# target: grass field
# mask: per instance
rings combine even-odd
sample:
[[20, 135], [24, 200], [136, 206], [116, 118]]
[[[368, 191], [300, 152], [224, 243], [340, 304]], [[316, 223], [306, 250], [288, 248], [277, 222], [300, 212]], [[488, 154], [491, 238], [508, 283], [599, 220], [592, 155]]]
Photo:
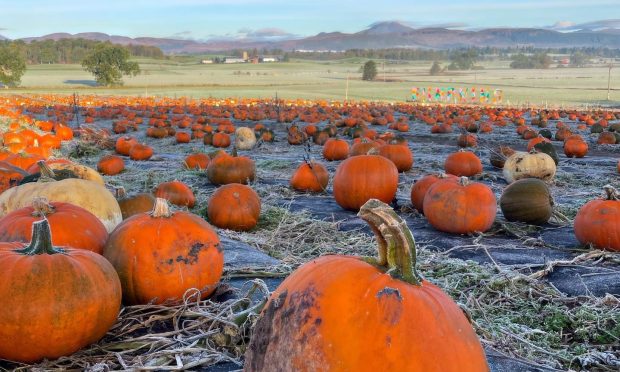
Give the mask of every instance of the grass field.
[[516, 70], [508, 68], [508, 62], [482, 62], [483, 70], [450, 72], [440, 76], [430, 76], [428, 72], [431, 62], [410, 62], [399, 64], [378, 64], [378, 75], [375, 82], [361, 81], [360, 67], [365, 61], [360, 59], [351, 59], [323, 62], [295, 61], [287, 63], [259, 64], [204, 65], [173, 60], [158, 60], [140, 59], [142, 73], [135, 77], [125, 78], [125, 86], [117, 88], [96, 88], [92, 75], [84, 71], [80, 65], [31, 65], [23, 77], [21, 87], [17, 89], [6, 89], [6, 93], [70, 93], [74, 92], [104, 94], [178, 96], [201, 97], [273, 97], [276, 93], [282, 98], [319, 98], [345, 100], [347, 81], [349, 77], [348, 98], [356, 100], [375, 100], [402, 101], [408, 99], [411, 86], [468, 87], [472, 86], [504, 89], [504, 103], [542, 105], [620, 105], [620, 68], [612, 69], [611, 101], [606, 101], [608, 68], [604, 67], [578, 68], [553, 68], [546, 70]]

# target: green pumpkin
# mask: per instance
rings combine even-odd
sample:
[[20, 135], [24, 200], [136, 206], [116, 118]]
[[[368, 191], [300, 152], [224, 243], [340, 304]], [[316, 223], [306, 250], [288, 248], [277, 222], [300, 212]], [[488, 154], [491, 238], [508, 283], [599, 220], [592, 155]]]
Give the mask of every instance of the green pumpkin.
[[539, 179], [533, 178], [526, 178], [514, 182], [505, 189], [499, 201], [500, 208], [505, 218], [509, 221], [523, 222], [529, 224], [540, 225], [546, 223], [552, 215], [553, 211], [553, 201], [549, 189], [545, 183]]
[[557, 165], [559, 161], [559, 157], [555, 148], [551, 143], [547, 142], [542, 142], [535, 145], [534, 148], [537, 152], [541, 152], [546, 154], [550, 156], [552, 158], [556, 165]]

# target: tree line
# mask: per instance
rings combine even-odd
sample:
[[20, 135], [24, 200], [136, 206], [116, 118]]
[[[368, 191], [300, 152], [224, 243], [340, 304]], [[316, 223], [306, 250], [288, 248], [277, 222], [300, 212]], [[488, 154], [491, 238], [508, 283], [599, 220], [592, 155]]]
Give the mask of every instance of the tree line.
[[[4, 44], [9, 44], [9, 47], [16, 50], [27, 64], [79, 64], [91, 53], [96, 49], [98, 45], [106, 43], [111, 44], [110, 42], [106, 42], [96, 41], [78, 38], [79, 39], [71, 39], [32, 41], [28, 43], [22, 40], [10, 41], [5, 41]], [[122, 46], [131, 56], [138, 57], [145, 57], [161, 59], [165, 58], [163, 51], [159, 48], [154, 46], [140, 45], [135, 45], [131, 44]]]

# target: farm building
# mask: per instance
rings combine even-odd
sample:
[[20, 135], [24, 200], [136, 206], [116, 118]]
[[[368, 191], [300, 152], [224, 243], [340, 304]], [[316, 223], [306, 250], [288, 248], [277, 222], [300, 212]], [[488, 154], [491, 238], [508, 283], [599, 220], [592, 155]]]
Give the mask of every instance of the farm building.
[[235, 57], [225, 57], [223, 63], [231, 64], [232, 63], [246, 63], [247, 61], [246, 59]]

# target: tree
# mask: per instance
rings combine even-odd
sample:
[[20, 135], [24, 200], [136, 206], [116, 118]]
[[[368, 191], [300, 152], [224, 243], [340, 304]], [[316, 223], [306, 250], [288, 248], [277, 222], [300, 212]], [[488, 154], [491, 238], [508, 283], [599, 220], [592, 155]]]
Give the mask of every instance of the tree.
[[376, 64], [374, 61], [370, 60], [364, 64], [363, 69], [362, 80], [368, 80], [366, 81], [374, 80], [377, 75], [377, 69]]
[[512, 61], [509, 67], [516, 69], [545, 69], [549, 68], [553, 60], [548, 54], [544, 53], [540, 53], [530, 56], [521, 53], [512, 56]]
[[582, 52], [578, 51], [577, 51], [570, 55], [570, 63], [572, 66], [579, 67], [584, 67], [588, 62], [588, 56]]
[[434, 75], [432, 76], [439, 75], [442, 71], [442, 69], [440, 64], [438, 61], [434, 61], [430, 70], [430, 75]]
[[6, 43], [0, 43], [0, 83], [6, 86], [14, 86], [19, 85], [22, 77], [26, 70], [26, 62], [18, 47], [14, 45]]
[[140, 72], [139, 65], [135, 62], [129, 61], [130, 54], [128, 50], [120, 46], [116, 46], [108, 43], [104, 43], [97, 46], [94, 51], [89, 54], [82, 62], [82, 66], [89, 72], [93, 74], [98, 84], [106, 86], [123, 84], [122, 75], [130, 75], [135, 76]]
[[473, 68], [475, 63], [478, 58], [478, 50], [471, 48], [473, 49], [461, 50], [456, 51], [451, 54], [450, 58], [452, 62], [448, 67], [449, 70], [469, 70]]

